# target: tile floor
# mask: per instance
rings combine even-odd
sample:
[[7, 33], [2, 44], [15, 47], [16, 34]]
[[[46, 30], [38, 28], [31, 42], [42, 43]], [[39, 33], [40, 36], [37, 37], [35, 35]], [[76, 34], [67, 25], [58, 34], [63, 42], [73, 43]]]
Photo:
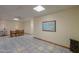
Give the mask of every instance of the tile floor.
[[7, 36], [5, 37], [0, 37], [0, 53], [70, 53], [72, 52], [68, 49], [55, 45], [49, 43], [39, 40], [38, 40], [34, 38], [30, 35], [26, 35], [22, 36], [14, 37], [12, 38]]

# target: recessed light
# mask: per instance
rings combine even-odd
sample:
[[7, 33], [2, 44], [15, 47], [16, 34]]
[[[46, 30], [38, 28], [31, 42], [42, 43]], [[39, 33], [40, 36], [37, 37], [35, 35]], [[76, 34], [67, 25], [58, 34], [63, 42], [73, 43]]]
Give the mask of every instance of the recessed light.
[[37, 6], [32, 9], [38, 12], [44, 11], [46, 9], [42, 6]]
[[19, 19], [20, 18], [15, 18], [12, 20], [18, 21]]

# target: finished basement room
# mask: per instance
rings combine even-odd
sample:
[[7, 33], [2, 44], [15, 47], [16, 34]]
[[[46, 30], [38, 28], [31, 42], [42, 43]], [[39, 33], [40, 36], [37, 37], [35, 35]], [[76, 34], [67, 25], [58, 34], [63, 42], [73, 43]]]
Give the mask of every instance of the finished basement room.
[[79, 6], [77, 5], [0, 5], [0, 53], [79, 53]]

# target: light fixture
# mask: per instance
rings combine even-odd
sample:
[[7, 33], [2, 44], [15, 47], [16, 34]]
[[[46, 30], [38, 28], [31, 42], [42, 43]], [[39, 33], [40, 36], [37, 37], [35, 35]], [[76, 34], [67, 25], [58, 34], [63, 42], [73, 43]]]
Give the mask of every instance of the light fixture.
[[46, 9], [42, 6], [37, 6], [32, 9], [38, 12], [44, 11]]
[[19, 19], [20, 18], [15, 18], [12, 20], [18, 21]]

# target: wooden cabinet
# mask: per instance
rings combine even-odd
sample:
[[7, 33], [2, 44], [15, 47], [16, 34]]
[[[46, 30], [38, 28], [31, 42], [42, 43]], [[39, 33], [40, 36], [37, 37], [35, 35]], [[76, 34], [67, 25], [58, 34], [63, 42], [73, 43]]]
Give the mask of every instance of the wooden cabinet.
[[70, 39], [70, 50], [75, 53], [79, 53], [79, 41], [73, 40], [74, 39]]
[[24, 30], [16, 30], [14, 31], [10, 31], [10, 37], [13, 37], [20, 36], [24, 35]]

